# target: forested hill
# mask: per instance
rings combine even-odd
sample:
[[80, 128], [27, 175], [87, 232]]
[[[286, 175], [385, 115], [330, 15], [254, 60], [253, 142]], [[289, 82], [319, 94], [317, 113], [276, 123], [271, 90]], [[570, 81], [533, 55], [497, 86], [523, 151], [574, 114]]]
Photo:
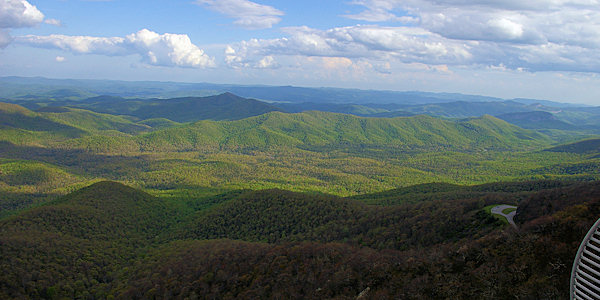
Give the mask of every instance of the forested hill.
[[292, 114], [277, 112], [271, 112], [263, 115], [235, 121], [201, 121], [191, 124], [161, 130], [127, 139], [101, 138], [73, 140], [69, 142], [68, 147], [91, 149], [97, 147], [99, 151], [152, 151], [184, 151], [210, 149], [265, 149], [281, 147], [295, 147], [309, 149], [317, 149], [340, 147], [378, 147], [431, 148], [463, 150], [481, 150], [485, 149], [504, 150], [516, 149], [524, 150], [548, 146], [551, 140], [542, 134], [520, 128], [490, 116], [459, 121], [448, 121], [426, 116], [387, 118], [365, 118], [342, 114], [321, 112], [311, 112]]
[[[600, 188], [599, 182], [540, 182], [483, 185], [473, 188], [441, 186], [439, 191], [463, 190], [453, 199], [423, 199], [419, 202], [392, 206], [370, 206], [355, 200], [278, 190], [244, 191], [213, 197], [213, 206], [193, 212], [182, 203], [169, 202], [115, 182], [99, 182], [39, 207], [30, 209], [0, 221], [0, 298], [115, 298], [127, 299], [212, 297], [217, 298], [288, 298], [353, 299], [362, 293], [370, 298], [435, 299], [474, 299], [487, 295], [493, 299], [561, 299], [567, 297], [570, 267], [581, 238], [598, 216]], [[484, 211], [486, 206], [514, 201], [526, 191], [527, 197], [518, 204], [519, 229], [506, 226]], [[423, 186], [409, 190], [421, 191]], [[572, 204], [568, 199], [580, 199]]]
[[600, 139], [588, 139], [576, 142], [558, 146], [546, 150], [553, 152], [576, 153], [580, 154], [583, 153], [600, 153]]
[[258, 115], [272, 111], [279, 111], [280, 109], [265, 102], [240, 97], [230, 93], [222, 93], [224, 94], [202, 97], [191, 97], [160, 99], [126, 99], [118, 97], [100, 96], [76, 102], [71, 102], [70, 105], [76, 106], [99, 112], [134, 116], [140, 119], [164, 118], [178, 122], [191, 122], [201, 120], [236, 120]]

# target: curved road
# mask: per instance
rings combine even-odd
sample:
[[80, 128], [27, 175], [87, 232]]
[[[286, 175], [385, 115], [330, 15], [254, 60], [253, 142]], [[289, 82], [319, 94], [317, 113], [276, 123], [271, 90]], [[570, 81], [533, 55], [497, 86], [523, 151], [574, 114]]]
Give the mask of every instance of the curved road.
[[496, 214], [506, 218], [509, 224], [510, 224], [515, 227], [517, 227], [513, 219], [516, 214], [516, 210], [511, 212], [507, 214], [504, 214], [503, 211], [508, 208], [517, 208], [516, 206], [508, 205], [499, 205], [492, 208], [491, 211], [492, 214]]

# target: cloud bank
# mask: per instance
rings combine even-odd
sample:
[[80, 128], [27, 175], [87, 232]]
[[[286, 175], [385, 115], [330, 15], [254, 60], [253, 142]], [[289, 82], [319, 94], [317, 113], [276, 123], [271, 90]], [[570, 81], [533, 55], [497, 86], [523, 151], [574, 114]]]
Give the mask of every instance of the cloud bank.
[[34, 6], [25, 0], [0, 0], [0, 28], [14, 28], [31, 27], [39, 24], [44, 20], [44, 15]]
[[408, 63], [416, 62], [442, 64], [463, 64], [472, 59], [467, 46], [461, 43], [443, 43], [438, 35], [429, 33], [421, 29], [415, 28], [368, 26], [352, 26], [329, 29], [324, 31], [305, 27], [285, 28], [288, 37], [267, 40], [253, 39], [229, 46], [227, 56], [227, 62], [231, 64], [241, 64], [252, 65], [252, 61], [257, 61], [265, 57], [275, 55], [290, 55], [357, 58], [366, 58], [379, 60], [394, 59]]
[[146, 29], [142, 29], [136, 33], [130, 34], [124, 37], [102, 37], [57, 35], [41, 36], [32, 35], [22, 36], [15, 39], [17, 43], [34, 47], [56, 49], [67, 51], [77, 54], [93, 54], [113, 56], [123, 56], [137, 54], [142, 57], [142, 61], [148, 64], [158, 66], [203, 68], [215, 66], [214, 59], [204, 53], [204, 51], [193, 44], [188, 36], [184, 34], [173, 34], [169, 33], [161, 34]]
[[4, 48], [11, 43], [13, 39], [10, 34], [9, 30], [14, 28], [33, 27], [43, 22], [45, 16], [37, 8], [25, 0], [0, 0], [0, 48]]
[[195, 4], [207, 6], [210, 9], [218, 12], [235, 19], [234, 24], [247, 29], [259, 29], [270, 28], [281, 21], [280, 16], [284, 16], [284, 13], [273, 7], [259, 4], [246, 0], [196, 0]]
[[[466, 67], [498, 67], [516, 70], [541, 71], [568, 71], [600, 73], [600, 0], [534, 0], [530, 1], [502, 0], [357, 0], [350, 3], [363, 7], [362, 11], [344, 17], [376, 24], [341, 27], [324, 30], [301, 27], [283, 28], [284, 36], [276, 39], [252, 39], [229, 45], [230, 49], [226, 62], [230, 64], [252, 66], [268, 55], [278, 61], [278, 56], [339, 57], [380, 61]], [[386, 22], [386, 26], [379, 25], [378, 22]]]

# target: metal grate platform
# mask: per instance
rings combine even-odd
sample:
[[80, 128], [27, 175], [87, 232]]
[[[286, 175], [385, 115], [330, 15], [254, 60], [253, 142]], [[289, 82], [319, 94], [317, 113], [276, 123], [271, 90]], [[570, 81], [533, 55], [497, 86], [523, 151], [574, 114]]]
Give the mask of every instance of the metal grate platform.
[[570, 299], [600, 300], [600, 220], [599, 218], [589, 231], [579, 247], [573, 266], [571, 276]]

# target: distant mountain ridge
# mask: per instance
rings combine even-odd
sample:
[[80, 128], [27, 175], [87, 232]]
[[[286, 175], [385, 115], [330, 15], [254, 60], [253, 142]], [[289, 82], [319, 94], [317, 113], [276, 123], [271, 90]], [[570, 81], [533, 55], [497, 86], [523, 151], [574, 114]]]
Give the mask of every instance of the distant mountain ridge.
[[571, 130], [576, 129], [576, 126], [559, 120], [556, 116], [551, 113], [543, 111], [532, 111], [530, 112], [519, 112], [502, 114], [497, 116], [498, 118], [521, 127], [529, 129], [556, 129]]
[[74, 103], [70, 105], [85, 107], [95, 111], [114, 114], [124, 114], [134, 116], [142, 120], [158, 118], [164, 118], [178, 122], [191, 122], [201, 120], [232, 120], [241, 119], [266, 113], [272, 111], [279, 111], [280, 109], [267, 103], [256, 100], [243, 98], [230, 93], [225, 93], [217, 95], [202, 97], [189, 97], [165, 99], [127, 99], [111, 96], [103, 96], [85, 99], [80, 103]]
[[102, 151], [117, 151], [114, 147], [118, 147], [119, 151], [189, 151], [205, 149], [266, 149], [282, 147], [316, 148], [331, 147], [360, 147], [364, 146], [379, 147], [406, 147], [445, 148], [469, 150], [480, 149], [522, 149], [547, 145], [552, 142], [544, 135], [517, 127], [491, 116], [487, 116], [459, 121], [448, 121], [424, 115], [400, 118], [366, 118], [343, 114], [314, 111], [294, 114], [271, 112], [262, 115], [234, 121], [212, 121], [206, 120], [153, 132], [130, 138], [121, 138], [117, 140], [111, 137], [101, 137], [77, 139], [69, 141], [69, 147], [89, 149], [96, 147]]
[[[85, 99], [93, 96], [106, 95], [126, 97], [158, 98], [168, 98], [188, 96], [206, 96], [230, 92], [243, 97], [263, 100], [296, 103], [307, 102], [357, 104], [361, 105], [369, 103], [398, 103], [410, 105], [464, 101], [469, 102], [501, 102], [506, 100], [494, 97], [450, 93], [439, 93], [412, 91], [403, 91], [369, 90], [334, 88], [319, 88], [284, 86], [246, 85], [199, 83], [165, 82], [98, 80], [53, 79], [38, 77], [0, 77], [0, 81], [3, 85], [3, 89], [0, 93], [0, 98], [17, 99], [43, 99], [44, 97], [55, 100], [64, 100]], [[530, 99], [512, 99], [518, 102], [529, 104], [538, 103], [548, 106], [561, 107], [582, 106], [551, 101]]]
[[[553, 114], [558, 120], [525, 124], [522, 120], [505, 118], [514, 124], [537, 130], [560, 130], [549, 133], [559, 139], [568, 140], [570, 135], [585, 137], [600, 133], [600, 108], [544, 100], [517, 98], [509, 100], [499, 98], [455, 93], [438, 93], [411, 91], [386, 91], [333, 88], [317, 88], [286, 86], [245, 85], [225, 84], [162, 82], [136, 82], [101, 80], [63, 80], [42, 78], [0, 77], [3, 88], [0, 92], [0, 100], [18, 104], [33, 110], [48, 106], [66, 106], [77, 107], [103, 113], [134, 116], [141, 120], [163, 118], [180, 123], [202, 120], [237, 120], [271, 111], [300, 112], [315, 110], [351, 114], [370, 117], [393, 117], [423, 114], [446, 118], [463, 118], [487, 115], [498, 116], [508, 114], [542, 111]], [[220, 101], [210, 97], [225, 98]], [[169, 123], [162, 122], [163, 127]]]

